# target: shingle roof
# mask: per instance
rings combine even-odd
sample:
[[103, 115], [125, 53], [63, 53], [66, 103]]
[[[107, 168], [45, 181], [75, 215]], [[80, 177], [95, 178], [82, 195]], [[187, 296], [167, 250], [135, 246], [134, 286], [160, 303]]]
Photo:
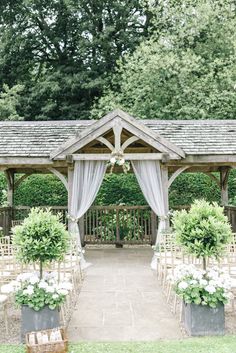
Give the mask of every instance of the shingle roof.
[[[91, 120], [84, 121], [78, 120], [72, 121], [60, 121], [12, 122], [8, 121], [0, 122], [0, 157], [48, 157], [52, 151], [57, 149], [62, 143], [71, 138], [94, 122]], [[141, 120], [144, 124], [184, 150], [186, 155], [223, 154], [236, 154], [236, 120]]]
[[169, 121], [146, 120], [144, 123], [151, 129], [160, 133], [164, 137], [168, 139], [173, 143], [182, 148], [187, 155], [193, 155], [216, 154], [221, 155], [232, 154], [236, 154], [236, 120], [167, 120]]

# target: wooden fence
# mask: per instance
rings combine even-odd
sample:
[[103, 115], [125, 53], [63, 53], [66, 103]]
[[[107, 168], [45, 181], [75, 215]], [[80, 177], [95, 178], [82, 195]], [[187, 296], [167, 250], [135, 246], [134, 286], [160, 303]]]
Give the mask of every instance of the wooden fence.
[[[81, 236], [83, 243], [94, 244], [104, 243], [105, 244], [154, 244], [157, 230], [157, 218], [148, 206], [92, 206], [85, 215], [79, 222]], [[4, 235], [9, 235], [13, 220], [23, 220], [29, 213], [31, 208], [26, 206], [17, 206], [12, 208], [6, 207], [0, 208], [0, 227], [2, 227]], [[49, 207], [54, 214], [60, 213], [63, 221], [67, 225], [67, 207], [59, 206]]]
[[84, 218], [84, 243], [98, 243], [137, 244], [147, 243], [149, 244], [154, 243], [157, 229], [157, 219], [148, 206], [93, 206], [86, 214]]
[[[153, 244], [155, 241], [157, 230], [157, 218], [148, 206], [92, 206], [79, 223], [80, 231], [84, 243], [96, 244], [100, 243], [109, 244], [121, 243], [130, 244]], [[0, 227], [2, 227], [4, 235], [9, 235], [12, 225], [12, 220], [22, 220], [27, 216], [30, 211], [30, 207], [24, 206], [18, 206], [13, 208], [7, 207], [0, 207]], [[225, 213], [228, 217], [234, 232], [236, 232], [236, 206], [225, 206]], [[67, 223], [67, 206], [54, 206], [50, 208], [54, 214], [60, 213], [65, 224]]]

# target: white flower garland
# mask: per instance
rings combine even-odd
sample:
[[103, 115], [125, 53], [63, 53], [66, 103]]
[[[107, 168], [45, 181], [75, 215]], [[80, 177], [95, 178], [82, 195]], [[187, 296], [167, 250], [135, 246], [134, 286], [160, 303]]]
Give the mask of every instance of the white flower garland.
[[126, 161], [125, 158], [124, 154], [121, 152], [115, 152], [111, 154], [111, 157], [108, 163], [108, 166], [111, 166], [110, 173], [112, 173], [115, 166], [115, 165], [120, 166], [121, 166], [125, 174], [130, 170], [130, 162]]

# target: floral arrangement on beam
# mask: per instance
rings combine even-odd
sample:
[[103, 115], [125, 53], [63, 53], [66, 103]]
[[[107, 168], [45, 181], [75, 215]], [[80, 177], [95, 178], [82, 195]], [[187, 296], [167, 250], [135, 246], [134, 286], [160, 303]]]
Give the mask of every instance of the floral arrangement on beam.
[[113, 173], [114, 167], [117, 165], [122, 167], [124, 173], [127, 174], [129, 172], [130, 168], [130, 162], [125, 160], [125, 157], [123, 153], [121, 152], [115, 152], [111, 154], [111, 157], [108, 163], [108, 166], [112, 168], [110, 168], [110, 173]]

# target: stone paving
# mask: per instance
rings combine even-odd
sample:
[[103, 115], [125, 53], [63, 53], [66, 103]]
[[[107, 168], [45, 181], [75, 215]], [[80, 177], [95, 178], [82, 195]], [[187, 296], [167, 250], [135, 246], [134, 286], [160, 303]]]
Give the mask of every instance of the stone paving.
[[152, 249], [147, 247], [139, 247], [135, 248], [129, 248], [117, 249], [113, 248], [103, 249], [90, 249], [86, 251], [86, 260], [93, 264], [86, 270], [85, 277], [79, 296], [79, 300], [72, 317], [69, 327], [68, 333], [70, 341], [75, 342], [83, 340], [88, 341], [151, 341], [161, 339], [172, 339], [183, 338], [178, 321], [173, 315], [170, 310], [163, 295], [155, 274], [150, 270], [150, 262], [152, 255]]

